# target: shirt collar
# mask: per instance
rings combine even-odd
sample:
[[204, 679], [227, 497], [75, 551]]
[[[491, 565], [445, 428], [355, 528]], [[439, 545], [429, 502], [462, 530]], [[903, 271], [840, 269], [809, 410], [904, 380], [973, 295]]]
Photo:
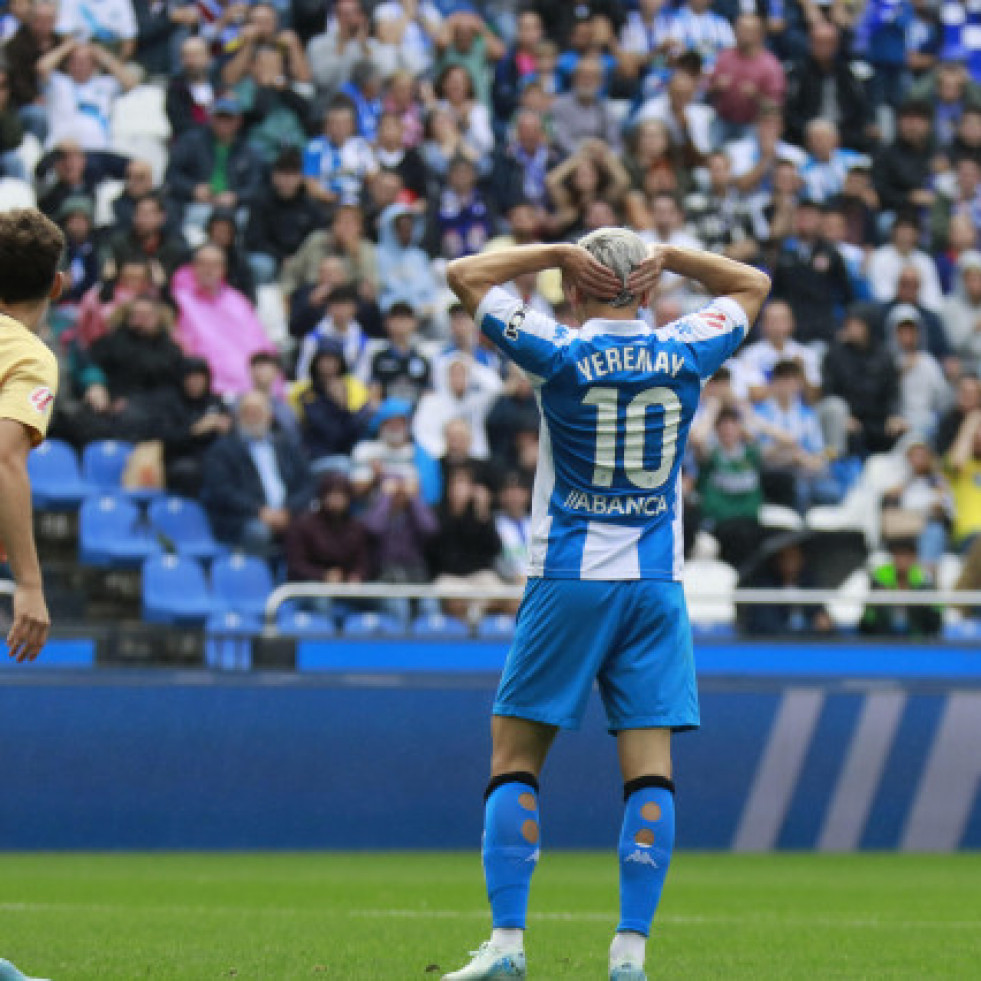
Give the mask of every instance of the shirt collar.
[[580, 333], [583, 338], [591, 338], [602, 335], [629, 336], [637, 336], [650, 333], [650, 328], [643, 320], [617, 320], [601, 318], [591, 318], [582, 325]]

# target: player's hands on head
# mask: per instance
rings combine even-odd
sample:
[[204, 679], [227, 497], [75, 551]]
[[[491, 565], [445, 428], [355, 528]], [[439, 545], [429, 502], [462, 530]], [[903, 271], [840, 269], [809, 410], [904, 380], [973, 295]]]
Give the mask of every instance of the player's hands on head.
[[587, 294], [601, 299], [616, 297], [622, 290], [624, 286], [614, 272], [599, 262], [585, 248], [575, 245], [568, 249], [562, 264], [562, 270], [578, 288]]
[[7, 636], [8, 656], [20, 662], [35, 660], [47, 640], [50, 627], [50, 619], [41, 586], [32, 587], [18, 586], [13, 596], [13, 622]]
[[655, 288], [664, 268], [665, 256], [663, 248], [655, 245], [645, 260], [634, 268], [627, 279], [627, 289], [635, 295], [641, 295]]

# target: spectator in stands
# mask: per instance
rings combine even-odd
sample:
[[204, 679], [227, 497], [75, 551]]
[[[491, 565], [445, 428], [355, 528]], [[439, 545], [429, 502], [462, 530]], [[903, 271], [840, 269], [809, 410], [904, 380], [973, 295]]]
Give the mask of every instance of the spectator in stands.
[[514, 470], [518, 463], [517, 433], [530, 433], [537, 439], [539, 423], [539, 409], [532, 387], [526, 375], [514, 365], [510, 364], [501, 392], [487, 416], [486, 425], [489, 446], [495, 465], [503, 469]]
[[391, 74], [388, 80], [385, 99], [385, 110], [398, 116], [402, 124], [404, 145], [408, 147], [419, 148], [423, 137], [423, 112], [416, 79], [410, 72], [400, 69]]
[[955, 390], [954, 403], [941, 417], [934, 440], [934, 446], [940, 456], [945, 457], [951, 448], [966, 418], [976, 410], [981, 410], [981, 377], [966, 375], [958, 379]]
[[61, 0], [55, 28], [60, 35], [98, 42], [110, 48], [123, 63], [129, 61], [137, 51], [137, 22], [131, 0], [115, 0], [110, 4], [93, 0]]
[[817, 341], [827, 344], [831, 341], [844, 310], [853, 298], [851, 282], [843, 260], [837, 249], [821, 236], [821, 208], [816, 202], [805, 200], [800, 202], [796, 210], [794, 236], [783, 241], [778, 252], [772, 275], [772, 297], [786, 301], [793, 311], [799, 340], [803, 343]]
[[758, 258], [760, 250], [759, 242], [767, 235], [766, 224], [754, 203], [736, 190], [732, 182], [730, 159], [722, 150], [716, 150], [706, 159], [709, 182], [706, 191], [696, 191], [684, 200], [688, 231], [710, 251], [720, 253], [738, 261], [752, 262]]
[[432, 251], [443, 258], [451, 259], [472, 254], [481, 251], [494, 234], [494, 221], [490, 206], [479, 186], [476, 166], [466, 157], [458, 157], [451, 162], [447, 175], [447, 182], [433, 205], [430, 217]]
[[848, 241], [849, 224], [847, 211], [839, 202], [824, 204], [822, 212], [821, 231], [822, 237], [837, 249], [843, 260], [848, 273], [853, 295], [856, 301], [866, 303], [872, 299], [872, 289], [866, 270], [867, 252], [860, 246]]
[[191, 128], [178, 135], [171, 149], [167, 171], [166, 182], [172, 196], [184, 208], [184, 221], [202, 228], [214, 207], [238, 209], [251, 203], [260, 188], [262, 168], [261, 161], [247, 143], [241, 131], [242, 115], [240, 103], [234, 96], [222, 96], [213, 103], [208, 127]]
[[722, 560], [736, 567], [742, 565], [758, 546], [761, 535], [759, 512], [763, 502], [762, 483], [762, 462], [758, 450], [745, 437], [739, 414], [734, 408], [722, 408], [716, 419], [716, 443], [700, 463], [697, 484], [705, 526], [719, 541]]
[[[905, 606], [878, 606], [871, 603], [866, 607], [859, 624], [859, 632], [866, 635], [900, 637], [918, 640], [938, 635], [942, 625], [942, 611], [937, 607], [922, 604]], [[901, 538], [886, 542], [891, 558], [872, 572], [872, 591], [893, 590], [914, 591], [932, 589], [932, 583], [927, 573], [917, 562], [917, 548], [915, 539]]]
[[249, 360], [250, 390], [258, 392], [266, 397], [272, 410], [274, 430], [287, 436], [299, 445], [301, 441], [298, 420], [290, 402], [283, 395], [284, 378], [282, 365], [278, 354], [271, 351], [257, 351]]
[[621, 70], [632, 78], [658, 80], [667, 74], [666, 55], [672, 47], [669, 34], [673, 9], [663, 0], [639, 0], [636, 10], [629, 10], [620, 33], [620, 48]]
[[451, 162], [460, 156], [477, 162], [477, 153], [464, 139], [463, 133], [455, 116], [448, 108], [436, 104], [427, 111], [423, 133], [423, 141], [420, 151], [431, 182], [438, 185], [445, 180]]
[[501, 547], [495, 569], [507, 584], [522, 585], [526, 582], [531, 536], [531, 524], [530, 515], [531, 493], [528, 485], [518, 474], [511, 472], [503, 477], [498, 494], [498, 507], [495, 518], [495, 523]]
[[255, 280], [250, 263], [240, 241], [239, 225], [235, 210], [226, 208], [214, 207], [208, 217], [205, 226], [205, 243], [217, 245], [222, 251], [225, 258], [225, 280], [227, 285], [244, 295], [254, 307], [257, 297]]
[[764, 482], [768, 498], [804, 514], [813, 504], [836, 504], [841, 496], [841, 488], [829, 468], [822, 434], [817, 414], [802, 400], [804, 377], [800, 365], [794, 361], [781, 361], [774, 366], [771, 378], [770, 396], [756, 408], [755, 426], [759, 433], [759, 441], [764, 463]]
[[890, 243], [881, 246], [873, 252], [868, 261], [868, 275], [872, 286], [874, 298], [881, 303], [887, 303], [895, 296], [901, 272], [912, 265], [919, 274], [920, 284], [919, 303], [931, 311], [939, 312], [943, 305], [943, 297], [935, 263], [928, 254], [918, 248], [919, 226], [915, 217], [909, 213], [898, 215], [890, 231]]
[[437, 5], [428, 0], [406, 3], [384, 0], [375, 6], [372, 14], [379, 48], [375, 55], [375, 61], [386, 66], [386, 75], [396, 65], [417, 75], [425, 75], [431, 67], [435, 40], [442, 25], [442, 18]]
[[37, 70], [43, 84], [48, 115], [48, 139], [52, 144], [66, 138], [75, 139], [87, 151], [101, 151], [109, 148], [109, 129], [113, 103], [120, 94], [133, 88], [137, 83], [136, 73], [104, 47], [70, 37], [38, 59]]
[[378, 57], [378, 41], [370, 36], [370, 23], [359, 0], [336, 0], [327, 21], [326, 30], [309, 41], [306, 52], [312, 77], [320, 103], [332, 99], [351, 76], [355, 64], [367, 58]]
[[750, 135], [725, 145], [724, 149], [732, 164], [732, 174], [737, 188], [744, 193], [771, 193], [775, 188], [775, 176], [779, 164], [788, 162], [798, 168], [803, 166], [807, 156], [802, 148], [784, 140], [784, 114], [778, 106], [764, 105], [760, 110], [757, 121]]
[[676, 59], [665, 91], [643, 103], [634, 118], [635, 123], [659, 118], [668, 128], [672, 142], [679, 151], [683, 165], [689, 168], [701, 165], [705, 155], [713, 149], [716, 121], [714, 109], [696, 100], [702, 83], [702, 58], [695, 52], [689, 52]]
[[293, 30], [281, 29], [277, 4], [259, 1], [248, 6], [238, 45], [234, 53], [222, 66], [222, 82], [227, 86], [236, 86], [243, 81], [262, 59], [262, 49], [273, 49], [281, 55], [278, 74], [290, 82], [305, 85], [311, 82], [311, 73], [301, 41]]
[[12, 100], [18, 109], [24, 128], [35, 136], [43, 145], [48, 135], [48, 120], [43, 95], [43, 80], [36, 69], [40, 59], [62, 45], [64, 39], [55, 32], [58, 4], [44, 0], [39, 0], [33, 4], [27, 21], [21, 25], [4, 46], [4, 54], [11, 85]]
[[68, 275], [68, 283], [64, 288], [58, 304], [61, 309], [80, 302], [85, 293], [99, 281], [99, 261], [93, 225], [93, 208], [88, 198], [81, 196], [72, 196], [65, 199], [59, 209], [57, 218], [64, 231], [66, 241], [62, 267]]
[[491, 107], [490, 90], [491, 77], [490, 68], [507, 53], [505, 45], [494, 33], [487, 22], [471, 8], [456, 10], [445, 18], [435, 39], [438, 55], [434, 68], [434, 75], [439, 78], [448, 66], [459, 64], [466, 68], [474, 84], [476, 99], [487, 108]]
[[[125, 172], [124, 185], [120, 193], [112, 202], [112, 221], [111, 228], [113, 232], [124, 232], [130, 228], [136, 208], [137, 202], [149, 194], [154, 193], [154, 180], [153, 167], [148, 161], [134, 158], [127, 162]], [[168, 213], [168, 231], [173, 223]]]
[[159, 427], [157, 414], [161, 400], [170, 401], [180, 388], [184, 354], [171, 338], [172, 313], [152, 297], [138, 297], [120, 308], [114, 320], [114, 330], [97, 340], [88, 351], [82, 378], [84, 389], [82, 403], [71, 422], [78, 442], [85, 443], [99, 439], [114, 439], [136, 442], [156, 437]]
[[897, 213], [905, 209], [928, 208], [933, 202], [933, 191], [928, 187], [934, 148], [932, 136], [933, 110], [929, 103], [909, 100], [900, 108], [897, 121], [897, 132], [894, 141], [876, 154], [873, 176], [882, 207], [886, 212]]
[[942, 179], [937, 181], [937, 191], [930, 214], [930, 243], [933, 250], [938, 251], [949, 244], [951, 219], [955, 217], [965, 217], [974, 225], [981, 217], [981, 161], [970, 157], [963, 157], [956, 161], [952, 180], [945, 184]]
[[962, 59], [948, 56], [941, 60], [935, 69], [912, 90], [911, 96], [930, 105], [933, 111], [937, 140], [942, 147], [949, 147], [954, 139], [958, 124], [966, 111], [981, 111], [981, 85], [971, 79]]
[[682, 163], [682, 150], [673, 143], [667, 125], [660, 119], [653, 118], [637, 123], [629, 132], [623, 164], [630, 178], [632, 187], [650, 196], [663, 191], [671, 193], [685, 193], [691, 188], [691, 176]]
[[342, 204], [334, 210], [330, 228], [314, 231], [306, 238], [298, 251], [284, 262], [281, 277], [281, 286], [287, 298], [301, 285], [312, 286], [320, 280], [323, 259], [329, 256], [341, 256], [347, 267], [347, 278], [355, 283], [362, 298], [369, 300], [377, 296], [379, 283], [375, 245], [365, 237], [362, 210], [355, 204]]
[[377, 172], [377, 162], [370, 145], [364, 138], [357, 135], [357, 123], [354, 105], [347, 96], [339, 95], [331, 101], [324, 116], [323, 135], [308, 142], [304, 154], [304, 172], [310, 197], [324, 204], [358, 204], [364, 182]]
[[526, 81], [534, 77], [537, 69], [536, 52], [545, 35], [543, 22], [539, 13], [532, 9], [524, 9], [517, 13], [515, 39], [504, 57], [496, 64], [492, 95], [496, 119], [505, 124], [510, 122], [518, 105], [520, 91]]
[[816, 400], [821, 390], [821, 370], [819, 357], [814, 350], [794, 340], [795, 322], [793, 312], [789, 304], [781, 300], [771, 300], [764, 308], [760, 322], [761, 339], [743, 347], [734, 363], [730, 363], [730, 368], [737, 368], [738, 389], [749, 396], [753, 402], [764, 401], [770, 395], [770, 385], [776, 365], [783, 361], [792, 361], [800, 364], [809, 401]]
[[806, 131], [806, 143], [809, 156], [802, 170], [805, 192], [811, 199], [824, 204], [842, 192], [847, 174], [853, 167], [867, 165], [869, 161], [865, 155], [839, 146], [838, 130], [834, 123], [818, 117], [807, 124]]
[[954, 139], [947, 148], [950, 158], [955, 161], [968, 157], [981, 163], [981, 108], [969, 108], [964, 111], [959, 121]]
[[573, 73], [571, 91], [556, 98], [552, 108], [552, 120], [555, 148], [561, 157], [568, 157], [575, 153], [583, 142], [589, 140], [597, 141], [615, 153], [620, 147], [619, 125], [602, 95], [604, 69], [601, 59], [592, 55], [579, 60]]
[[502, 386], [500, 376], [493, 370], [477, 364], [465, 355], [456, 355], [450, 359], [446, 367], [446, 380], [434, 391], [421, 397], [414, 417], [413, 434], [417, 442], [434, 457], [441, 457], [445, 449], [444, 427], [453, 419], [464, 419], [468, 424], [472, 434], [472, 455], [481, 460], [490, 456], [485, 425], [486, 418]]
[[786, 84], [784, 72], [779, 60], [764, 47], [765, 33], [763, 20], [754, 13], [744, 13], [735, 22], [734, 47], [727, 47], [720, 52], [709, 79], [709, 95], [723, 127], [723, 138], [727, 140], [742, 138], [751, 124], [756, 122], [762, 104], [782, 105]]
[[78, 316], [70, 335], [64, 335], [62, 341], [70, 339], [71, 349], [74, 353], [82, 352], [110, 330], [111, 323], [115, 325], [119, 309], [139, 297], [158, 299], [163, 296], [168, 282], [162, 270], [144, 262], [136, 261], [125, 263], [116, 268], [103, 264], [101, 280], [85, 293], [78, 307]]
[[166, 111], [174, 140], [195, 127], [207, 128], [216, 96], [217, 73], [206, 41], [200, 36], [190, 36], [182, 42], [180, 50], [181, 69], [168, 80], [166, 95]]
[[179, 311], [177, 337], [186, 353], [203, 357], [211, 368], [215, 391], [223, 395], [243, 393], [249, 386], [248, 364], [251, 355], [260, 350], [271, 350], [272, 346], [248, 299], [225, 282], [226, 260], [222, 249], [212, 244], [205, 244], [195, 252], [192, 263], [179, 269], [173, 276], [172, 292]]
[[349, 372], [342, 346], [337, 340], [329, 339], [321, 343], [310, 364], [309, 382], [297, 396], [302, 428], [302, 442], [315, 473], [328, 469], [347, 470], [352, 449], [366, 434], [375, 405], [369, 403], [367, 390], [362, 382]]
[[352, 284], [343, 284], [329, 290], [323, 302], [323, 306], [319, 303], [321, 288], [317, 287], [308, 294], [305, 305], [297, 304], [290, 322], [290, 330], [293, 335], [302, 338], [295, 374], [300, 378], [307, 377], [315, 353], [325, 340], [335, 340], [341, 345], [347, 365], [360, 377], [366, 377], [370, 366], [365, 362], [368, 340], [361, 325], [357, 320], [358, 302], [357, 292]]
[[495, 142], [490, 115], [486, 106], [476, 98], [474, 80], [464, 65], [457, 63], [448, 65], [436, 80], [435, 92], [440, 108], [448, 110], [454, 118], [464, 142], [473, 152], [476, 159], [488, 165], [492, 158]]
[[368, 376], [379, 397], [384, 399], [397, 398], [416, 406], [421, 396], [432, 384], [432, 373], [429, 361], [418, 348], [416, 338], [418, 319], [410, 304], [396, 301], [389, 309], [385, 317], [385, 326], [388, 342], [371, 356]]
[[245, 235], [245, 243], [254, 275], [258, 284], [266, 284], [274, 281], [284, 260], [297, 253], [304, 241], [325, 224], [325, 212], [321, 205], [311, 199], [306, 189], [302, 171], [302, 160], [299, 149], [288, 147], [281, 151], [273, 165], [269, 179], [260, 190], [250, 209]]
[[943, 322], [953, 353], [959, 358], [964, 373], [981, 377], [981, 252], [971, 250], [961, 254], [957, 264], [957, 280], [953, 294], [946, 299], [943, 312]]
[[960, 551], [968, 549], [974, 539], [981, 535], [981, 409], [974, 409], [966, 414], [945, 460], [945, 467], [954, 501], [955, 520], [952, 537]]
[[255, 555], [272, 558], [278, 553], [291, 522], [308, 508], [314, 492], [312, 478], [298, 447], [289, 439], [272, 430], [272, 410], [266, 397], [259, 392], [247, 392], [236, 406], [236, 426], [232, 432], [216, 441], [205, 453], [201, 499], [208, 512], [216, 537], [221, 541]]
[[891, 311], [886, 322], [888, 342], [894, 352], [900, 380], [900, 415], [914, 433], [924, 438], [932, 437], [941, 414], [949, 405], [949, 390], [940, 364], [927, 350], [922, 328], [924, 323], [919, 312], [910, 305], [900, 304]]
[[547, 174], [546, 185], [554, 209], [548, 223], [554, 236], [560, 239], [578, 236], [585, 227], [587, 211], [592, 204], [602, 200], [618, 206], [629, 186], [629, 176], [613, 150], [599, 140], [587, 140], [574, 153]]
[[[741, 610], [746, 636], [772, 638], [805, 634], [827, 634], [835, 628], [825, 607], [818, 605], [775, 603], [771, 605], [755, 604], [746, 606]], [[800, 542], [790, 538], [784, 546], [775, 550], [766, 562], [761, 574], [752, 580], [752, 587], [770, 589], [801, 589], [814, 588], [816, 584], [809, 572], [804, 551]]]
[[50, 175], [42, 170], [42, 165], [38, 164], [39, 192], [38, 206], [47, 216], [56, 220], [61, 207], [68, 198], [82, 197], [88, 200], [94, 208], [95, 192], [100, 180], [104, 175], [99, 168], [90, 165], [86, 155], [75, 140], [63, 140], [50, 155]]
[[103, 262], [110, 261], [115, 269], [131, 261], [156, 264], [161, 279], [168, 281], [177, 268], [186, 260], [188, 252], [187, 246], [180, 234], [167, 232], [168, 217], [161, 196], [151, 192], [146, 194], [135, 203], [130, 226], [119, 230], [111, 236], [102, 251]]
[[509, 138], [499, 151], [494, 164], [492, 179], [498, 204], [507, 210], [525, 201], [536, 208], [542, 208], [547, 204], [548, 194], [546, 178], [557, 162], [549, 143], [541, 117], [532, 111], [523, 109], [517, 113]]
[[848, 170], [841, 193], [832, 200], [831, 206], [843, 213], [846, 223], [845, 240], [851, 244], [865, 248], [878, 241], [877, 214], [879, 207], [879, 200], [872, 181], [871, 166], [866, 163], [858, 163]]
[[473, 433], [466, 418], [452, 418], [445, 424], [442, 436], [443, 450], [438, 460], [443, 488], [448, 486], [450, 476], [458, 469], [466, 469], [474, 481], [491, 491], [498, 483], [492, 463], [486, 458], [478, 458], [473, 455]]
[[473, 360], [476, 364], [496, 370], [500, 363], [496, 355], [480, 342], [480, 336], [473, 319], [460, 302], [454, 302], [448, 310], [450, 333], [449, 340], [435, 360], [434, 369], [438, 378], [445, 379], [449, 361], [455, 357], [461, 355]]
[[836, 436], [828, 441], [835, 445], [842, 441], [841, 431], [846, 434], [849, 454], [865, 458], [868, 454], [887, 452], [906, 425], [898, 415], [899, 401], [899, 386], [898, 373], [891, 352], [874, 339], [868, 319], [856, 311], [849, 311], [836, 341], [829, 349], [822, 365], [823, 387], [825, 398], [823, 417], [827, 419], [829, 412], [828, 404], [833, 402], [838, 413]]
[[916, 313], [923, 332], [922, 342], [932, 356], [942, 363], [950, 357], [951, 351], [945, 330], [938, 314], [925, 306], [921, 300], [921, 273], [915, 265], [909, 265], [900, 270], [894, 296], [886, 303], [879, 307], [880, 327], [883, 336], [890, 338], [889, 320], [898, 307], [912, 307]]
[[352, 479], [362, 492], [369, 491], [379, 486], [379, 482], [386, 474], [397, 473], [401, 474], [412, 473], [418, 484], [419, 492], [426, 504], [433, 506], [440, 500], [442, 492], [439, 468], [435, 460], [412, 440], [410, 427], [413, 409], [412, 404], [404, 399], [392, 397], [384, 400], [375, 413], [372, 422], [377, 439], [364, 439], [357, 444], [352, 454]]
[[872, 119], [863, 85], [841, 50], [839, 28], [821, 16], [815, 16], [811, 24], [809, 54], [792, 65], [788, 73], [785, 109], [790, 140], [798, 145], [803, 145], [806, 125], [819, 116], [837, 124], [843, 146], [864, 151], [868, 146]]
[[[428, 546], [436, 586], [459, 586], [484, 587], [501, 585], [501, 578], [494, 569], [502, 548], [492, 508], [492, 498], [488, 489], [475, 481], [469, 471], [461, 468], [452, 472], [448, 479], [444, 501], [437, 510], [439, 529]], [[444, 609], [448, 614], [463, 618], [471, 604], [466, 600], [445, 600]]]
[[953, 501], [950, 491], [929, 445], [921, 439], [915, 439], [906, 445], [907, 470], [901, 483], [884, 494], [882, 500], [882, 517], [883, 537], [890, 538], [888, 527], [902, 523], [919, 527], [917, 542], [918, 559], [931, 572], [935, 571], [938, 562], [946, 551], [948, 536], [953, 517]]
[[169, 396], [164, 392], [158, 400], [159, 438], [163, 441], [166, 487], [172, 493], [197, 499], [201, 489], [204, 454], [214, 441], [232, 430], [232, 419], [221, 397], [213, 393], [211, 387], [211, 372], [207, 362], [200, 358], [186, 358], [182, 364], [180, 391]]
[[425, 164], [417, 148], [405, 144], [405, 127], [401, 116], [395, 112], [384, 111], [379, 119], [377, 136], [373, 149], [380, 168], [396, 172], [400, 176], [405, 194], [411, 197], [414, 204], [424, 208], [428, 192], [428, 173]]
[[137, 48], [135, 59], [147, 78], [171, 76], [179, 67], [180, 61], [176, 51], [182, 39], [186, 37], [188, 29], [195, 28], [202, 13], [196, 4], [172, 5], [161, 0], [132, 0], [137, 24]]
[[668, 25], [669, 46], [675, 53], [693, 51], [700, 56], [707, 70], [711, 71], [721, 53], [734, 47], [737, 42], [730, 22], [711, 9], [713, 0], [682, 0]]
[[326, 474], [321, 480], [316, 507], [290, 523], [285, 539], [285, 547], [288, 577], [295, 581], [356, 584], [368, 580], [372, 570], [372, 550], [367, 528], [351, 512], [352, 494], [348, 478], [342, 474]]
[[[426, 555], [428, 543], [438, 530], [437, 517], [420, 495], [418, 477], [405, 467], [390, 469], [380, 481], [378, 493], [362, 516], [363, 525], [372, 537], [377, 567], [377, 577], [381, 582], [398, 583], [428, 583], [430, 578]], [[406, 620], [408, 613], [408, 603], [397, 601], [388, 607]]]
[[23, 140], [24, 130], [20, 115], [11, 100], [11, 84], [9, 72], [0, 66], [0, 175], [27, 182], [28, 176], [24, 161], [20, 151]]
[[379, 242], [376, 253], [380, 288], [378, 298], [381, 309], [386, 312], [396, 303], [409, 304], [422, 321], [428, 323], [435, 313], [438, 290], [429, 256], [421, 246], [425, 235], [425, 217], [413, 206], [397, 203], [385, 209], [379, 221]]

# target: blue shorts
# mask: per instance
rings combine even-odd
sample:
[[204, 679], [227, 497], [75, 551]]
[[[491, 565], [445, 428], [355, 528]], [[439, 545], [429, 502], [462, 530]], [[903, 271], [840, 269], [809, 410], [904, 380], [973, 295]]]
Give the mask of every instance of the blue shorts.
[[654, 580], [605, 581], [537, 578], [529, 580], [519, 611], [514, 639], [505, 666], [493, 710], [495, 715], [512, 716], [570, 729], [579, 728], [593, 682], [597, 680], [611, 731], [659, 726], [677, 731], [696, 728], [700, 723], [691, 633], [682, 585], [677, 582]]

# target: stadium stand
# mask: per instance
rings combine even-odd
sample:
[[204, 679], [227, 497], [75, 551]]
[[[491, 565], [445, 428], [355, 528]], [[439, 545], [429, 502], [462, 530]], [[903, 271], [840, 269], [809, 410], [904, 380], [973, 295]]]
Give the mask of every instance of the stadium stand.
[[[79, 511], [78, 561], [87, 567], [134, 569], [163, 548], [212, 560], [231, 533], [248, 558], [218, 558], [213, 571], [216, 602], [247, 617], [261, 616], [268, 592], [287, 577], [330, 584], [433, 581], [449, 511], [438, 487], [463, 468], [492, 503], [501, 547], [486, 581], [520, 586], [528, 546], [530, 482], [537, 458], [537, 411], [529, 387], [484, 344], [445, 286], [447, 259], [507, 244], [572, 239], [601, 224], [626, 224], [648, 241], [704, 246], [765, 267], [774, 277], [773, 302], [745, 348], [707, 385], [685, 462], [686, 546], [696, 576], [725, 597], [776, 535], [860, 530], [871, 553], [905, 530], [928, 582], [967, 588], [964, 558], [981, 529], [981, 53], [977, 15], [948, 2], [784, 0], [782, 17], [760, 20], [743, 3], [711, 3], [733, 31], [692, 13], [689, 2], [425, 1], [405, 16], [390, 2], [170, 5], [175, 17], [132, 42], [100, 22], [100, 4], [78, 0], [86, 28], [61, 37], [38, 5], [16, 5], [2, 23], [10, 96], [0, 95], [0, 208], [36, 203], [67, 231], [70, 286], [45, 331], [65, 378], [50, 441], [31, 456], [38, 511]], [[283, 502], [255, 478], [266, 507], [227, 494], [205, 514], [195, 501], [234, 441], [285, 438], [298, 452], [288, 475], [292, 487], [343, 474], [349, 488]], [[396, 513], [421, 481], [424, 501], [408, 499], [429, 526], [411, 545], [377, 533], [380, 500], [393, 491]], [[513, 285], [527, 305], [573, 322], [556, 275]], [[662, 282], [652, 316], [659, 323], [697, 308], [705, 298], [677, 277]], [[270, 401], [270, 433], [244, 433], [234, 407], [253, 389]], [[377, 436], [380, 408], [395, 399], [409, 407], [401, 445], [389, 453]], [[829, 616], [840, 632], [855, 629], [855, 573], [842, 572]], [[702, 629], [742, 629], [731, 602], [692, 607]], [[319, 613], [290, 609], [276, 622], [288, 634], [327, 627]], [[300, 577], [288, 529], [295, 524], [312, 534]], [[429, 635], [458, 629], [422, 614], [399, 629]], [[507, 636], [511, 622], [488, 613], [477, 635]], [[364, 633], [370, 620], [368, 600], [343, 626]], [[156, 303], [152, 328], [135, 299]], [[139, 447], [140, 475], [127, 472], [132, 447]], [[227, 329], [232, 309], [250, 336]], [[189, 12], [229, 7], [219, 20]]]

